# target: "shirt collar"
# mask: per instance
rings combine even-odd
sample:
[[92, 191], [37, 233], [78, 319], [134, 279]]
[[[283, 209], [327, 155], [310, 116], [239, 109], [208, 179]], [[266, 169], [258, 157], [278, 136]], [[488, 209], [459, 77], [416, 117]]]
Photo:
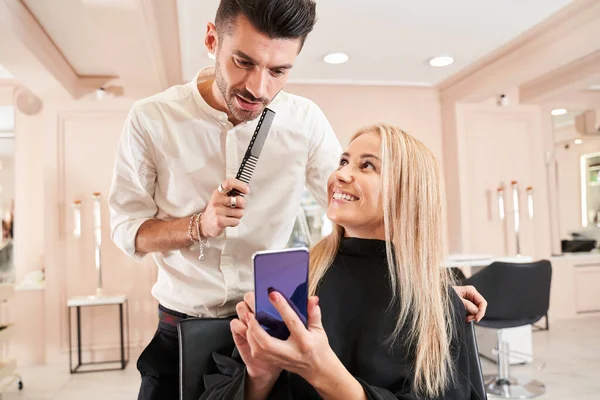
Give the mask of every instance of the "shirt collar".
[[201, 95], [198, 88], [198, 84], [211, 80], [215, 79], [215, 68], [211, 66], [202, 69], [198, 71], [190, 83], [190, 88], [196, 101], [199, 106], [204, 112], [218, 120], [225, 121], [228, 119], [227, 113], [217, 110], [210, 106], [206, 101]]

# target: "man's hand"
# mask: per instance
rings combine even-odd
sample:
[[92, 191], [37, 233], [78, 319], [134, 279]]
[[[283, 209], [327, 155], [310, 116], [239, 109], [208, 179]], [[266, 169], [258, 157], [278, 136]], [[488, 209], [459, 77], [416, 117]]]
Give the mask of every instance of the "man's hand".
[[244, 210], [246, 205], [245, 199], [241, 196], [234, 197], [235, 207], [231, 207], [232, 203], [232, 197], [227, 196], [228, 192], [234, 189], [238, 190], [241, 194], [248, 194], [250, 191], [248, 185], [236, 179], [231, 178], [224, 181], [221, 185], [222, 192], [217, 189], [214, 191], [208, 204], [200, 219], [201, 233], [203, 237], [212, 238], [220, 236], [227, 227], [234, 227], [239, 225], [240, 221], [244, 214]]
[[487, 302], [481, 294], [472, 286], [454, 286], [453, 288], [461, 299], [467, 311], [467, 322], [474, 321], [478, 322], [484, 317], [486, 310], [487, 306]]

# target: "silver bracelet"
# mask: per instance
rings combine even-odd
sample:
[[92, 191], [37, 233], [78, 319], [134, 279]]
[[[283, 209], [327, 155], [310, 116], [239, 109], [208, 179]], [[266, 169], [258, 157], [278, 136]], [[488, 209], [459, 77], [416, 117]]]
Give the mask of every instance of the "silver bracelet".
[[190, 218], [188, 228], [188, 236], [192, 244], [198, 244], [199, 242], [200, 241], [196, 241], [193, 237], [193, 231], [192, 231], [195, 219], [197, 214], [192, 214], [192, 216]]
[[203, 213], [198, 213], [196, 216], [196, 227], [197, 233], [199, 240], [198, 242], [199, 246], [199, 260], [204, 262], [205, 258], [204, 251], [204, 247], [210, 247], [210, 245], [208, 241], [208, 238], [202, 237], [200, 227], [200, 218], [202, 214]]

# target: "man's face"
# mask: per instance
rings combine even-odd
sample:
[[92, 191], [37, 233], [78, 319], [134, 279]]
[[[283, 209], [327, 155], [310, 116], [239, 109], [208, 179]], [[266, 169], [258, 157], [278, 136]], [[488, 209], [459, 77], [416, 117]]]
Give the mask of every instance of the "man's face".
[[251, 23], [243, 16], [238, 16], [229, 32], [220, 32], [219, 36], [213, 24], [208, 24], [206, 43], [209, 51], [216, 52], [216, 84], [233, 120], [237, 123], [254, 119], [260, 115], [264, 109], [274, 98], [287, 82], [289, 73], [301, 47], [301, 39], [272, 39], [257, 31]]

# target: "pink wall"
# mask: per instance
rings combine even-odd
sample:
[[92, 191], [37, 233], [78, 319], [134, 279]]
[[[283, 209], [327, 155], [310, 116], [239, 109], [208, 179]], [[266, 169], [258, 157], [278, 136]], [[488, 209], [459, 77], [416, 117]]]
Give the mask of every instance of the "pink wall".
[[13, 93], [14, 89], [12, 85], [3, 85], [1, 79], [0, 82], [0, 106], [8, 106], [13, 105]]
[[43, 162], [45, 154], [43, 142], [43, 118], [41, 114], [36, 116], [27, 116], [18, 112], [16, 116], [15, 149], [15, 253], [16, 277], [18, 283], [29, 272], [42, 269], [44, 265], [44, 227], [45, 213], [43, 200], [44, 198]]
[[[156, 305], [149, 292], [155, 278], [156, 270], [150, 257], [136, 264], [119, 251], [110, 239], [108, 212], [106, 199], [110, 186], [116, 146], [126, 116], [133, 101], [125, 99], [108, 99], [104, 101], [84, 100], [77, 102], [54, 98], [47, 103], [44, 115], [44, 145], [45, 151], [43, 177], [45, 184], [44, 206], [45, 218], [45, 252], [44, 257], [46, 268], [46, 350], [47, 360], [65, 360], [68, 348], [66, 301], [69, 297], [93, 294], [95, 290], [94, 245], [92, 226], [92, 193], [98, 191], [103, 195], [102, 206], [102, 255], [105, 293], [110, 294], [127, 294], [130, 303], [131, 327], [130, 341], [132, 346], [141, 346], [149, 341], [157, 324]], [[82, 313], [82, 317], [86, 322], [83, 329], [85, 356], [98, 360], [113, 358], [118, 341], [116, 307], [86, 308]], [[70, 205], [75, 199], [82, 200], [82, 235], [78, 240], [72, 236], [73, 214]]]
[[[512, 219], [512, 198], [509, 193], [510, 181], [515, 180], [520, 184], [521, 238], [521, 254], [537, 257], [548, 257], [550, 253], [550, 236], [547, 173], [545, 162], [545, 151], [551, 151], [551, 127], [542, 107], [529, 105], [519, 105], [513, 96], [513, 103], [505, 107], [498, 107], [493, 100], [477, 103], [457, 103], [446, 99], [443, 104], [444, 130], [444, 152], [446, 173], [450, 252], [457, 253], [515, 255], [516, 249]], [[506, 222], [499, 221], [497, 189], [502, 183], [505, 187]], [[535, 218], [530, 221], [527, 217], [527, 201], [525, 189], [528, 185], [534, 188]]]
[[[15, 201], [15, 222], [14, 230], [15, 236], [13, 257], [17, 282], [29, 271], [42, 268], [44, 251], [43, 230], [44, 223], [43, 212], [43, 180], [42, 169], [43, 155], [41, 117], [25, 117], [21, 114], [16, 114], [16, 129], [15, 133], [13, 162], [11, 168], [13, 187], [12, 191]], [[13, 298], [8, 300], [9, 318], [10, 322], [15, 324], [15, 334], [9, 350], [9, 356], [17, 358], [19, 365], [45, 362], [45, 314], [34, 310], [43, 310], [45, 290], [16, 290]], [[14, 86], [0, 86], [0, 105], [13, 105]]]
[[340, 139], [342, 146], [346, 146], [349, 139], [355, 131], [364, 126], [380, 122], [390, 123], [396, 125], [425, 143], [434, 153], [442, 165], [442, 141], [441, 112], [439, 98], [437, 90], [433, 88], [406, 87], [352, 86], [306, 85], [289, 85], [286, 90], [292, 93], [308, 97], [321, 107]]

